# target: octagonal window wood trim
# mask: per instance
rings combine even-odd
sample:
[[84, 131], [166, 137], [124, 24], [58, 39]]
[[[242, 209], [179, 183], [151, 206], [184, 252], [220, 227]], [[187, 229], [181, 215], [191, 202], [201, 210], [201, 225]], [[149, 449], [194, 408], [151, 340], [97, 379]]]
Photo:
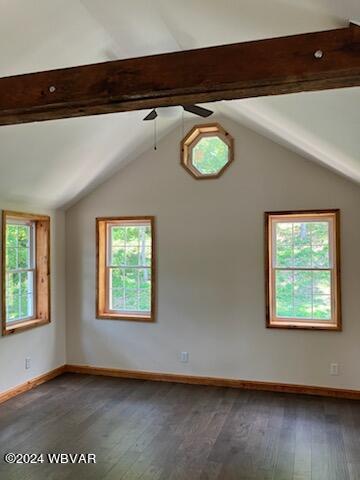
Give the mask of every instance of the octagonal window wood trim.
[[[202, 180], [203, 179], [212, 179], [219, 178], [234, 160], [234, 139], [219, 123], [212, 123], [210, 124], [205, 124], [195, 125], [187, 134], [181, 142], [181, 165], [196, 179]], [[228, 161], [217, 173], [205, 174], [199, 171], [194, 165], [192, 155], [194, 149], [201, 139], [208, 137], [218, 137], [228, 146]]]

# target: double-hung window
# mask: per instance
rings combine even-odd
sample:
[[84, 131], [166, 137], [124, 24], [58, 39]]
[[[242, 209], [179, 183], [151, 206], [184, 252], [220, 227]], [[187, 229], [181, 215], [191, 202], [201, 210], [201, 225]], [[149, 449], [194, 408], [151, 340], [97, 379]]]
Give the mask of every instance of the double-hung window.
[[154, 217], [133, 217], [129, 218], [97, 218], [97, 241], [98, 249], [97, 256], [98, 268], [97, 291], [97, 318], [123, 319], [127, 320], [154, 321], [154, 315], [155, 275], [154, 248]]
[[339, 214], [338, 210], [322, 211], [276, 212], [266, 214], [266, 284], [267, 306], [267, 326], [279, 328], [302, 328], [336, 330], [341, 330], [340, 291], [340, 279]]
[[49, 227], [50, 221], [49, 217], [5, 211], [3, 215], [3, 242], [2, 246], [3, 292], [3, 326], [2, 330], [4, 335], [33, 327], [50, 321], [49, 274]]

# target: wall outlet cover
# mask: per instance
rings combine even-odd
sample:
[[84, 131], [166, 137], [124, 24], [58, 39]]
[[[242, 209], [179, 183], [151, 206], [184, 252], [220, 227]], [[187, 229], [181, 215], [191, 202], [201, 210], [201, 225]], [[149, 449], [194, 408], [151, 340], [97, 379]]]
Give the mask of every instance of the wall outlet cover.
[[180, 357], [180, 361], [183, 363], [187, 363], [189, 360], [189, 353], [187, 352], [181, 352]]
[[339, 375], [339, 364], [337, 363], [331, 363], [330, 366], [330, 374], [333, 375]]

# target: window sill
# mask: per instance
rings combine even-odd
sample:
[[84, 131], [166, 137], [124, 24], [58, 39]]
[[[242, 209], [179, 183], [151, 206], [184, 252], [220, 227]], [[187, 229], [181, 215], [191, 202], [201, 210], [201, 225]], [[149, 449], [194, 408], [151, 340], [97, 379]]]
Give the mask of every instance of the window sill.
[[153, 315], [135, 315], [127, 314], [123, 315], [116, 313], [104, 312], [102, 313], [98, 313], [96, 318], [99, 319], [121, 320], [126, 321], [152, 322], [156, 322]]
[[342, 331], [342, 326], [334, 323], [327, 322], [329, 323], [309, 322], [305, 323], [301, 322], [295, 322], [287, 321], [289, 322], [281, 321], [282, 322], [276, 321], [271, 321], [267, 324], [267, 328], [286, 329], [310, 330], [314, 330], [337, 331]]
[[50, 323], [49, 319], [33, 319], [21, 322], [20, 322], [13, 325], [4, 325], [2, 333], [4, 337], [5, 336], [17, 333]]

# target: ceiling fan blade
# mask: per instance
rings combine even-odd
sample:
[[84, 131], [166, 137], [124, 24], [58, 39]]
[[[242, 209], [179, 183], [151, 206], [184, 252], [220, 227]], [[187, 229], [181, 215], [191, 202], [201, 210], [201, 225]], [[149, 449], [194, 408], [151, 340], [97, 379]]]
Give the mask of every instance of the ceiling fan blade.
[[213, 111], [207, 109], [196, 105], [183, 105], [184, 110], [186, 111], [205, 118], [213, 114]]
[[142, 120], [146, 121], [150, 120], [154, 120], [158, 116], [156, 110], [154, 109]]

